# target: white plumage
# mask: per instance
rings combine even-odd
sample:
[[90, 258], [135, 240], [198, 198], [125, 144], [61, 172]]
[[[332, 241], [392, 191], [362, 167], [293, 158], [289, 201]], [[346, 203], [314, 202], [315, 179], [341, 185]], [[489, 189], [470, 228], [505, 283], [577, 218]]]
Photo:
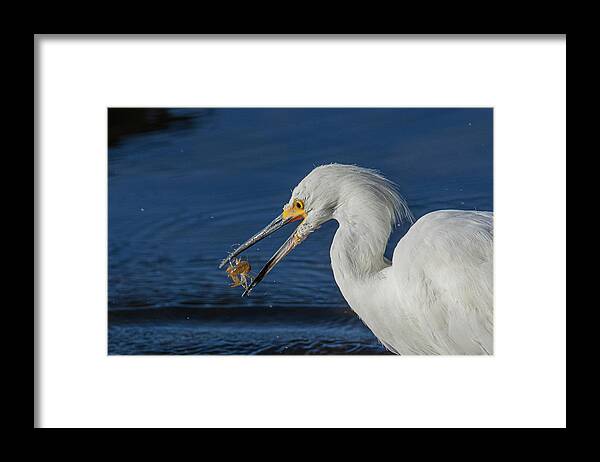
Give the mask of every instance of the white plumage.
[[[413, 220], [408, 208], [398, 194], [393, 184], [374, 171], [351, 165], [332, 164], [317, 167], [294, 188], [288, 207], [298, 199], [304, 202], [304, 219], [290, 238], [261, 272], [247, 293], [293, 248], [326, 221], [333, 219], [340, 223], [329, 252], [335, 280], [348, 304], [388, 349], [399, 354], [493, 354], [493, 216], [491, 212], [448, 210], [432, 212], [416, 221], [395, 247], [392, 263], [383, 256], [392, 228], [402, 219]], [[234, 253], [236, 255], [277, 228], [258, 234]]]

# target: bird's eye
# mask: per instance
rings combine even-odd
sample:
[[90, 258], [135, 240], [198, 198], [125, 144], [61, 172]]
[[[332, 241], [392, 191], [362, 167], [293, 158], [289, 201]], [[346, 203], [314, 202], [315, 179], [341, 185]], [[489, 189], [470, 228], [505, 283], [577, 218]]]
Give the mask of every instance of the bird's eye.
[[303, 209], [304, 207], [304, 203], [300, 200], [296, 200], [294, 204], [295, 207], [299, 209]]

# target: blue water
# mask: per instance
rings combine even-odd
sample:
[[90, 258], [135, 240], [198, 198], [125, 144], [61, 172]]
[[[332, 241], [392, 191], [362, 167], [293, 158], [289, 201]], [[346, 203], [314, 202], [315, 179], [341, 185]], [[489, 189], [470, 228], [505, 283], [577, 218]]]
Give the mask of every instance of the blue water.
[[[329, 261], [329, 247], [337, 225], [330, 221], [286, 257], [248, 297], [241, 298], [241, 288], [232, 289], [224, 272], [216, 267], [227, 253], [274, 218], [296, 184], [316, 165], [333, 162], [354, 164], [377, 169], [397, 184], [416, 218], [436, 209], [493, 210], [492, 109], [209, 109], [129, 110], [109, 110], [109, 143], [108, 156], [109, 216], [108, 353], [115, 354], [385, 354], [385, 349], [347, 306], [335, 283]], [[286, 227], [245, 252], [256, 274], [291, 231]], [[392, 235], [387, 252], [388, 258], [406, 229], [404, 225]]]

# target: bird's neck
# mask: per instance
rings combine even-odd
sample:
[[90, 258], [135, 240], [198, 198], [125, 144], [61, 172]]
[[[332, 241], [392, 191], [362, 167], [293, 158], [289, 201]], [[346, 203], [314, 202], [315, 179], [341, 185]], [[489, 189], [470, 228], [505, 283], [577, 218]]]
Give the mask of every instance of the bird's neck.
[[342, 215], [336, 217], [339, 227], [334, 237], [330, 251], [331, 261], [335, 279], [339, 286], [347, 284], [356, 284], [360, 282], [366, 282], [385, 268], [389, 267], [390, 263], [384, 257], [385, 250], [391, 231], [388, 217], [378, 215], [376, 210], [370, 215], [358, 217], [350, 215]]

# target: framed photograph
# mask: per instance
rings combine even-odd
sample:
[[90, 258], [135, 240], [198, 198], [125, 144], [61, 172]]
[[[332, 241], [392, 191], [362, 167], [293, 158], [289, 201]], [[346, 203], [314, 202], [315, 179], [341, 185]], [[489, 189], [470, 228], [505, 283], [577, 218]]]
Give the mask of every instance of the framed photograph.
[[[493, 354], [493, 108], [108, 108], [108, 354], [324, 354], [481, 355]], [[289, 239], [268, 238], [289, 224]]]
[[[35, 37], [35, 301], [35, 427], [565, 427], [566, 416], [566, 36], [205, 36], [39, 36]], [[556, 225], [543, 224], [548, 215]]]

